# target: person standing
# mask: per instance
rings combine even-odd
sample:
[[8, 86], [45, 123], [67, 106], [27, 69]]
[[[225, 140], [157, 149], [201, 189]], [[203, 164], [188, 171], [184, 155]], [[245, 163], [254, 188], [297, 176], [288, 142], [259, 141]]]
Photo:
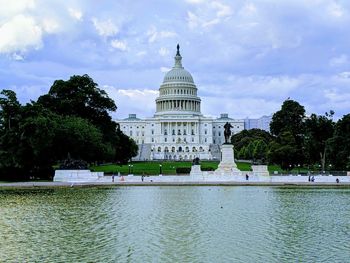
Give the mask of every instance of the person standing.
[[246, 175], [246, 179], [248, 182], [249, 178], [249, 175], [247, 173]]

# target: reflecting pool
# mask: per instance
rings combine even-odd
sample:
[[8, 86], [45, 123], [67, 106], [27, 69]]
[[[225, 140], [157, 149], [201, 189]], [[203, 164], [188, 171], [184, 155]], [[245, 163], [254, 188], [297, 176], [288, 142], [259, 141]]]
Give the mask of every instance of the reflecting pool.
[[232, 186], [227, 187], [201, 186], [176, 186], [140, 187], [31, 189], [0, 190], [0, 262], [350, 262], [350, 188], [303, 188]]

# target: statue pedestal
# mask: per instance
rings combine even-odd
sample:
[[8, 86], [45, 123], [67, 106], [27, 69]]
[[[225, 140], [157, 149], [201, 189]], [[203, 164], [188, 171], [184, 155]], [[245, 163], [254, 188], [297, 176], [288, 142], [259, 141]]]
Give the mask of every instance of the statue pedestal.
[[200, 166], [201, 165], [192, 165], [190, 173], [190, 177], [191, 176], [195, 178], [201, 177], [199, 178], [201, 178], [203, 174], [202, 173]]
[[234, 161], [234, 156], [233, 145], [231, 144], [223, 144], [221, 147], [221, 162], [220, 162], [218, 167], [215, 171], [215, 174], [220, 175], [241, 175], [241, 171], [237, 168], [237, 166]]

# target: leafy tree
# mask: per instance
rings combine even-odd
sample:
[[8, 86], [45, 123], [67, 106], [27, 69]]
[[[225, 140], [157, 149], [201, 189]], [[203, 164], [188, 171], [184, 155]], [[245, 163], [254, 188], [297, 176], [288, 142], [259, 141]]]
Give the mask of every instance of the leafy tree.
[[244, 130], [236, 134], [231, 137], [231, 141], [235, 148], [235, 155], [239, 158], [265, 161], [267, 158], [267, 145], [271, 142], [273, 138], [270, 133], [260, 129], [252, 129], [250, 130]]
[[334, 136], [327, 141], [329, 156], [331, 162], [336, 169], [343, 169], [350, 170], [350, 114], [346, 114], [336, 123]]
[[90, 163], [97, 162], [113, 161], [120, 164], [125, 163], [137, 154], [137, 146], [134, 141], [120, 131], [118, 124], [113, 121], [109, 113], [116, 110], [116, 106], [103, 90], [100, 90], [89, 76], [72, 76], [68, 81], [59, 80], [55, 81], [48, 94], [41, 96], [37, 101], [23, 106], [19, 104], [14, 91], [4, 90], [0, 93], [0, 178], [14, 180], [28, 179], [32, 176], [48, 178], [53, 174], [52, 166], [64, 159], [69, 155], [73, 158], [86, 161]]
[[[276, 143], [280, 146], [270, 148], [270, 157], [274, 157], [270, 160], [276, 160], [277, 155], [281, 154], [289, 159], [282, 162], [284, 163], [287, 162], [291, 165], [298, 163], [302, 163], [305, 159], [304, 148], [303, 150], [304, 140], [304, 136], [305, 126], [304, 128], [305, 111], [304, 107], [297, 102], [289, 99], [284, 101], [280, 110], [275, 113], [272, 118], [272, 122], [270, 124], [270, 128], [272, 135], [274, 135], [276, 139]], [[286, 154], [286, 149], [292, 150]], [[275, 149], [276, 153], [272, 153]], [[278, 163], [282, 163], [281, 159]]]
[[76, 116], [90, 121], [95, 126], [100, 129], [103, 135], [103, 139], [106, 145], [105, 151], [109, 152], [113, 152], [113, 155], [108, 154], [110, 158], [103, 159], [106, 161], [114, 161], [117, 163], [125, 163], [137, 154], [137, 146], [132, 139], [126, 138], [124, 134], [120, 131], [117, 123], [113, 121], [109, 113], [115, 111], [117, 108], [113, 100], [109, 98], [105, 91], [98, 88], [98, 85], [87, 75], [81, 76], [72, 76], [68, 81], [60, 80], [55, 81], [48, 94], [41, 96], [38, 100], [38, 104], [42, 105], [54, 112], [61, 115], [65, 115]]
[[321, 163], [322, 170], [325, 170], [326, 156], [327, 151], [328, 141], [333, 135], [334, 131], [334, 123], [332, 119], [334, 112], [330, 110], [330, 113], [326, 113], [325, 116], [320, 116], [313, 114], [305, 120], [305, 149], [310, 164]]
[[295, 157], [297, 155], [298, 151], [297, 145], [293, 136], [291, 132], [289, 131], [283, 131], [276, 140], [270, 143], [269, 148], [268, 158], [270, 162], [280, 165], [282, 169], [287, 170], [291, 169], [295, 166], [296, 162]]
[[304, 130], [304, 123], [303, 123], [305, 116], [305, 111], [304, 107], [297, 102], [289, 99], [284, 101], [280, 110], [275, 113], [272, 118], [272, 122], [270, 124], [270, 130], [273, 135], [277, 136], [285, 131], [290, 131], [291, 133], [298, 143], [302, 134]]
[[104, 135], [104, 139], [109, 140], [114, 137], [114, 134], [118, 124], [114, 122], [108, 112], [116, 111], [117, 108], [113, 100], [109, 98], [106, 92], [100, 89], [96, 83], [87, 75], [82, 76], [72, 76], [68, 81], [60, 80], [56, 80], [51, 87], [48, 94], [39, 97], [37, 103], [54, 112], [61, 115], [70, 115], [80, 117], [88, 120], [97, 127], [101, 129]]

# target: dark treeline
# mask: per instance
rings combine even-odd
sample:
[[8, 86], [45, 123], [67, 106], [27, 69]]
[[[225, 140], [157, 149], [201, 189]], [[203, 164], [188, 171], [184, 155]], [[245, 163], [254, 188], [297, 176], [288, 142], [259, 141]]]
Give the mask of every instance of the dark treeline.
[[331, 111], [322, 115], [313, 114], [306, 118], [304, 107], [297, 102], [292, 100], [286, 100], [279, 111], [274, 114], [270, 126], [271, 133], [258, 129], [246, 130], [232, 136], [232, 142], [235, 147], [236, 158], [241, 159], [250, 159], [256, 162], [275, 164], [280, 165], [283, 169], [288, 170], [293, 169], [296, 165], [316, 167], [321, 170], [350, 170], [350, 114], [345, 115], [336, 122], [332, 119], [335, 112]]
[[117, 107], [112, 99], [102, 90], [98, 86], [87, 74], [82, 76], [72, 76], [68, 81], [60, 80], [54, 82], [48, 93], [25, 105], [21, 105], [18, 101], [15, 92], [8, 90], [2, 90], [0, 97], [0, 180], [25, 180], [31, 178], [51, 179], [53, 175], [53, 166], [58, 165], [69, 156], [75, 160], [82, 160], [89, 163], [110, 162], [121, 164], [125, 163], [137, 153], [137, 146], [134, 141], [120, 131], [118, 124], [113, 121], [109, 113], [115, 111]]

